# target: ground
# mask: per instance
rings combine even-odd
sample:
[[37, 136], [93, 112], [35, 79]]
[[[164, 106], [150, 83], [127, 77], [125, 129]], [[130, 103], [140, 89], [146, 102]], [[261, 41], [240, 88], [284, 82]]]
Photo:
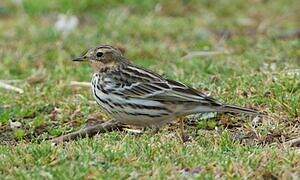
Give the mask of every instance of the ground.
[[[149, 1], [127, 0], [122, 3], [116, 1], [60, 0], [46, 1], [28, 0], [0, 1], [0, 81], [22, 89], [23, 93], [0, 89], [0, 179], [32, 179], [131, 178], [188, 178], [199, 177], [212, 179], [217, 178], [300, 178], [300, 153], [298, 148], [285, 146], [284, 142], [300, 136], [300, 81], [299, 0], [247, 0], [196, 1], [192, 0], [177, 1]], [[269, 115], [268, 117], [257, 118], [240, 115], [221, 115], [209, 120], [198, 118], [186, 121], [186, 132], [191, 139], [183, 144], [178, 136], [178, 129], [175, 124], [164, 127], [156, 134], [149, 132], [139, 135], [124, 131], [101, 134], [93, 138], [79, 140], [52, 147], [48, 139], [77, 130], [89, 124], [110, 119], [93, 101], [89, 88], [71, 85], [71, 81], [86, 82], [90, 81], [92, 69], [86, 64], [76, 64], [69, 59], [81, 54], [85, 49], [99, 44], [109, 44], [117, 46], [123, 50], [128, 58], [136, 64], [155, 71], [169, 78], [183, 82], [228, 103], [256, 109]], [[64, 16], [73, 18], [64, 22]]]

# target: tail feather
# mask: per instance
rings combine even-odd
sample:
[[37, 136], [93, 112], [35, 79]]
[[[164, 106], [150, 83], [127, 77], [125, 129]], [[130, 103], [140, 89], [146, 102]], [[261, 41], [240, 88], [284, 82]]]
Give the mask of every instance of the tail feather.
[[187, 106], [183, 107], [185, 114], [203, 113], [212, 112], [225, 112], [232, 113], [245, 114], [257, 116], [263, 116], [267, 115], [258, 111], [242, 107], [231, 105], [219, 105], [221, 104], [214, 106], [197, 106], [196, 108], [192, 109], [191, 108]]
[[220, 106], [220, 108], [218, 108], [219, 111], [224, 112], [240, 113], [243, 113], [253, 115], [263, 115], [263, 114], [255, 110], [250, 109], [242, 107], [231, 105], [222, 105], [224, 106]]

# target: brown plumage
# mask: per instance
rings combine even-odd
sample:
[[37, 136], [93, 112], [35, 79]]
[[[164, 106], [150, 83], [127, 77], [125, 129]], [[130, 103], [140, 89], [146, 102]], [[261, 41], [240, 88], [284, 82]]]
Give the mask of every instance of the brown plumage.
[[92, 91], [97, 103], [113, 117], [118, 121], [127, 124], [141, 126], [160, 126], [179, 117], [195, 113], [214, 112], [231, 112], [236, 113], [259, 114], [257, 111], [236, 106], [224, 104], [211, 97], [206, 95], [195, 89], [178, 82], [164, 78], [156, 73], [134, 65], [127, 60], [118, 49], [107, 45], [102, 45], [88, 50], [80, 57], [73, 60], [76, 61], [86, 61], [90, 62], [94, 70], [94, 74], [92, 80]]

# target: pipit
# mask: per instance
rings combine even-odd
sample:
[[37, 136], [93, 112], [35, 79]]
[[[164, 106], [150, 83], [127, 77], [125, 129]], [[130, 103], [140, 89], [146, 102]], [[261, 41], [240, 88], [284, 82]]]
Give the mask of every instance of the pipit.
[[258, 111], [232, 105], [225, 104], [193, 88], [176, 81], [164, 78], [156, 73], [133, 64], [116, 48], [108, 45], [101, 45], [97, 47], [89, 49], [79, 57], [72, 61], [86, 61], [90, 63], [93, 68], [94, 72], [91, 83], [93, 96], [99, 105], [114, 119], [124, 124], [145, 127], [159, 127], [177, 118], [196, 113], [217, 112], [224, 112], [258, 114]]

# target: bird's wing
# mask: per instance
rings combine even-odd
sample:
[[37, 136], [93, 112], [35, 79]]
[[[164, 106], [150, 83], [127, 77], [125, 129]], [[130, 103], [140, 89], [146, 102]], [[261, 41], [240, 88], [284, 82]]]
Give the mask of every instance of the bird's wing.
[[137, 83], [133, 84], [129, 87], [124, 86], [124, 89], [120, 91], [124, 96], [133, 98], [149, 99], [158, 101], [175, 102], [198, 102], [204, 104], [216, 104], [220, 105], [221, 104], [214, 99], [199, 92], [192, 88], [186, 86], [177, 82], [167, 80], [163, 82]]
[[118, 71], [118, 77], [122, 79], [116, 79], [119, 81], [115, 84], [118, 84], [118, 87], [114, 87], [114, 90], [111, 92], [130, 98], [150, 99], [152, 100], [172, 102], [197, 102], [205, 104], [209, 104], [222, 105], [218, 101], [196, 90], [181, 83], [171, 80], [166, 79], [157, 74], [147, 70], [141, 68], [131, 67], [127, 67]]

